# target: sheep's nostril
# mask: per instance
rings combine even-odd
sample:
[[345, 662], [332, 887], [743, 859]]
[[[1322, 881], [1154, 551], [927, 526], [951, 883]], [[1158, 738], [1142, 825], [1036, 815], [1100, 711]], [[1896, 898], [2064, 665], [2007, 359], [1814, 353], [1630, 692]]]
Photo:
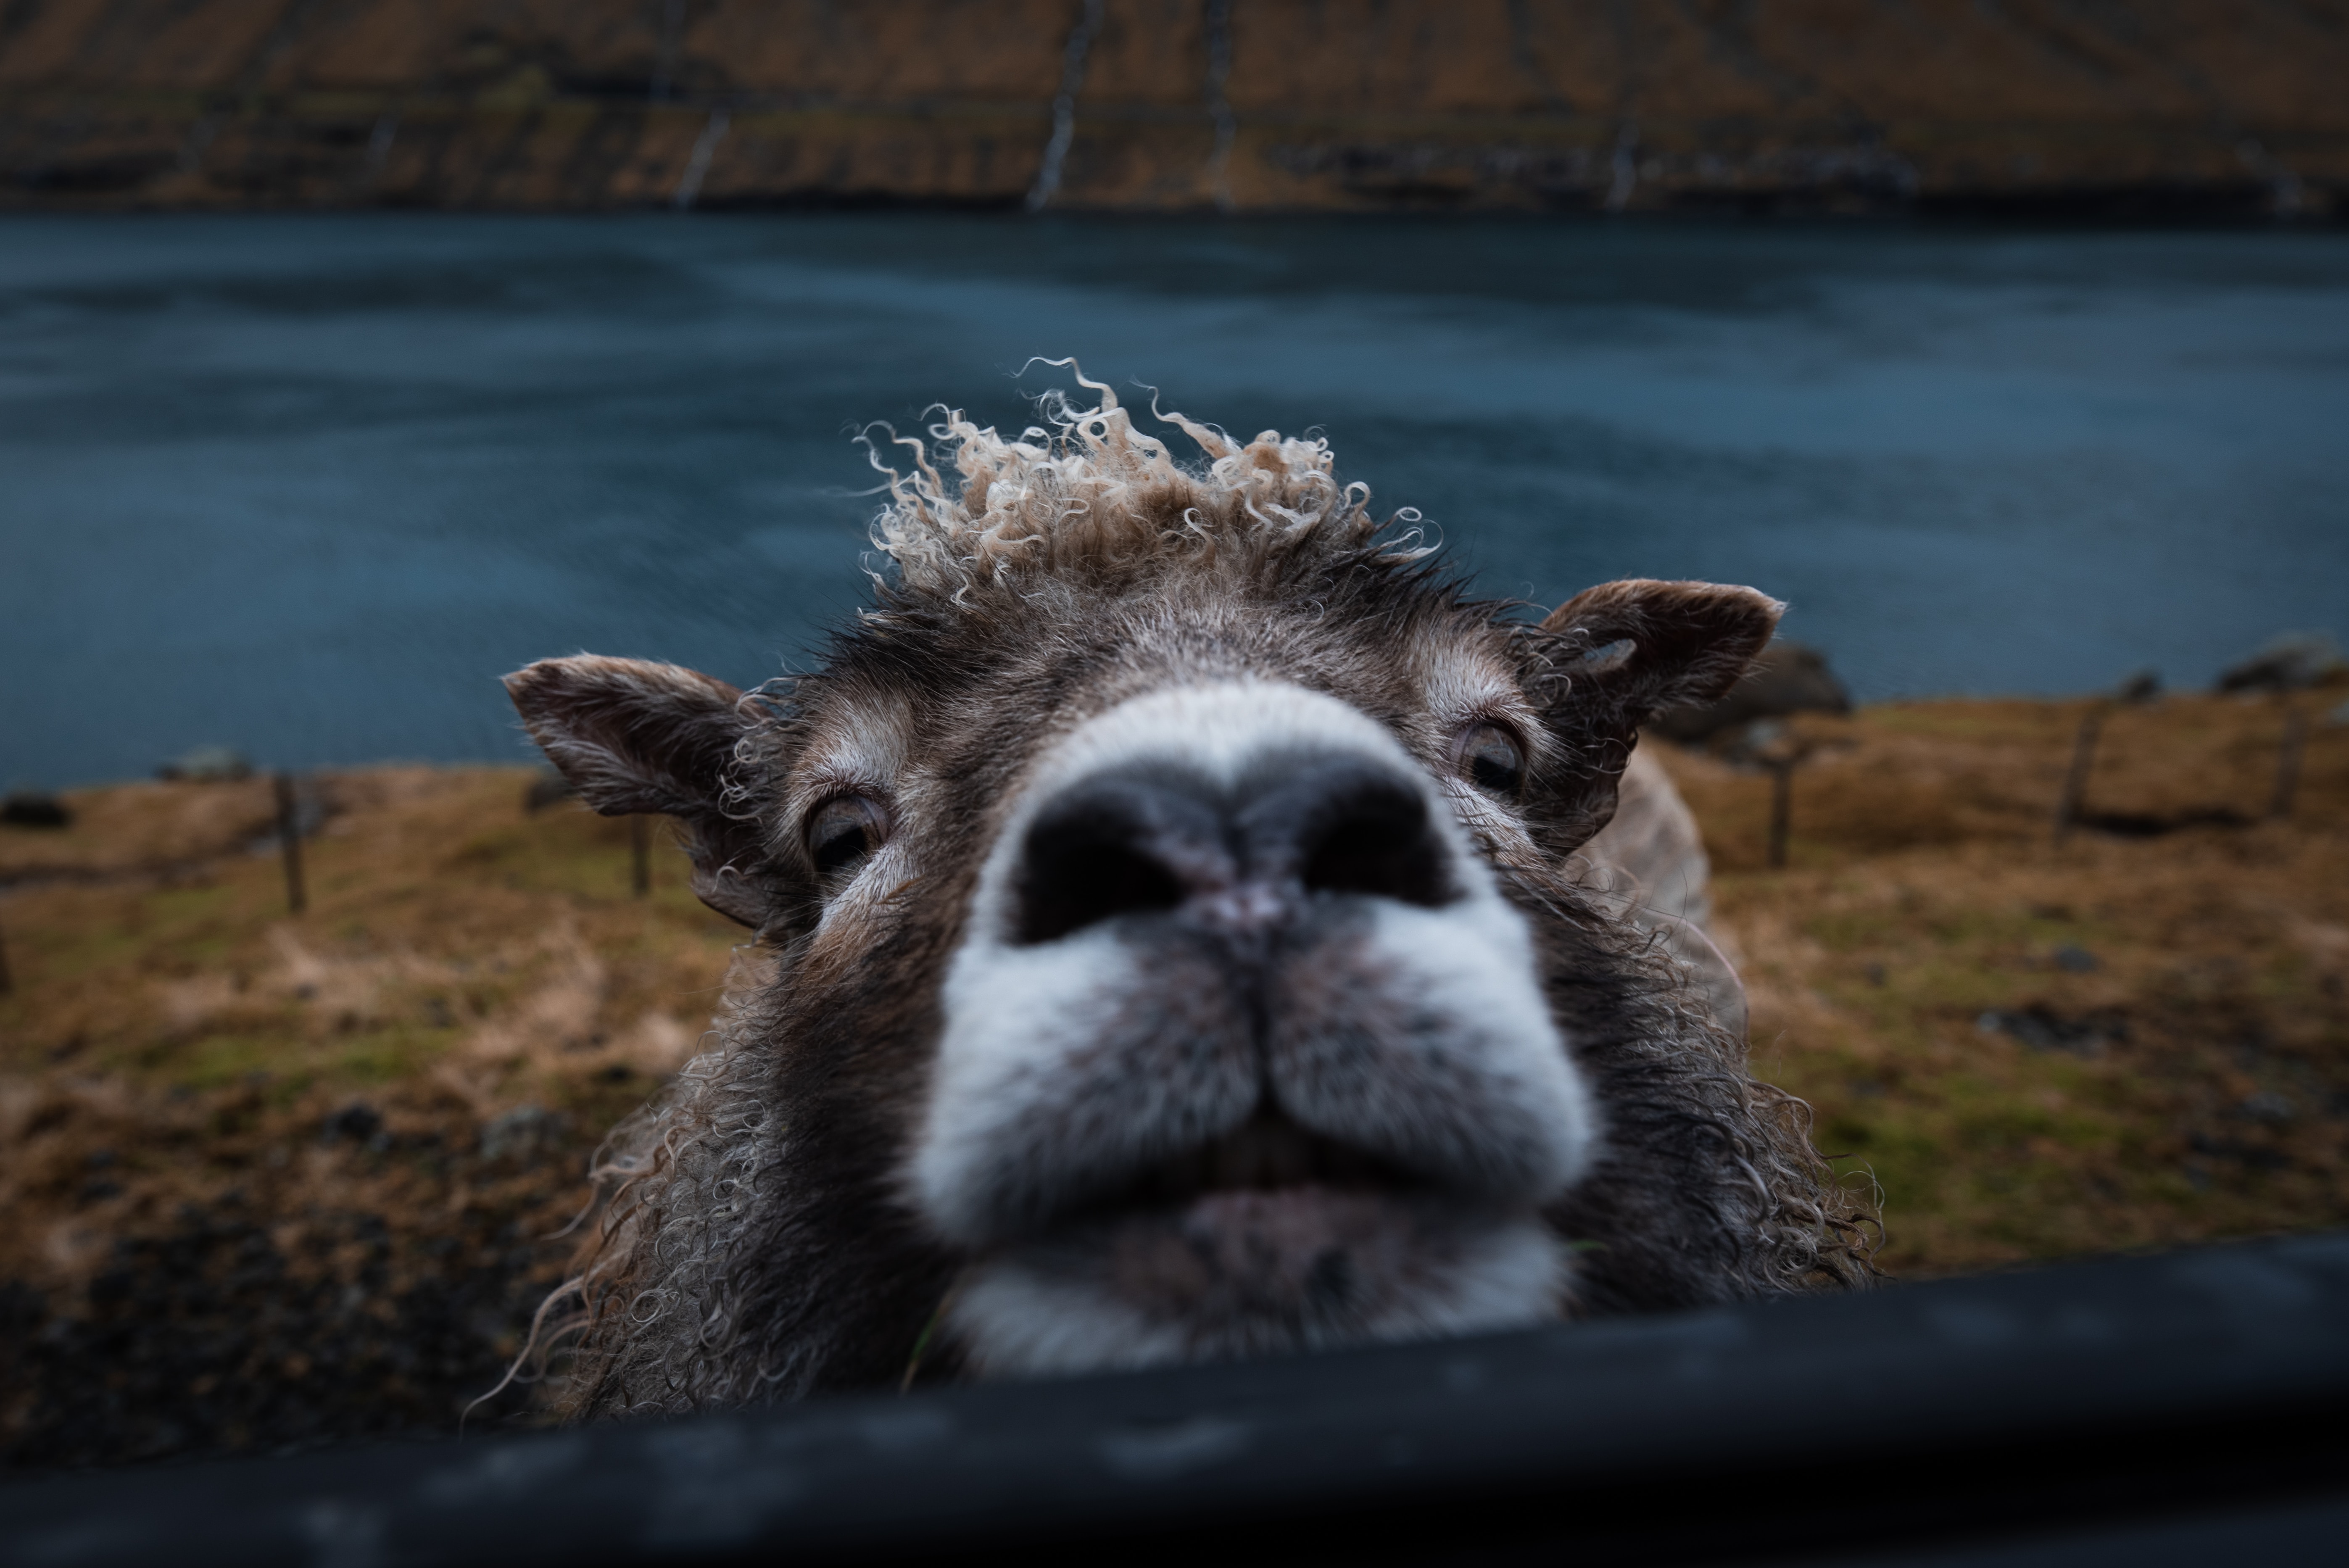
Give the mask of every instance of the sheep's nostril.
[[1043, 810], [1026, 835], [1018, 884], [1019, 941], [1030, 944], [1051, 941], [1116, 916], [1173, 910], [1184, 903], [1201, 861], [1218, 857], [1220, 830], [1210, 809], [1181, 794], [1126, 779], [1081, 785]]
[[1439, 907], [1454, 898], [1446, 848], [1433, 827], [1423, 792], [1383, 771], [1340, 766], [1303, 783], [1304, 806], [1295, 830], [1301, 881], [1307, 892], [1380, 896], [1426, 907]]
[[1405, 837], [1392, 834], [1380, 826], [1350, 822], [1327, 838], [1306, 864], [1303, 879], [1307, 891], [1382, 896], [1426, 907], [1438, 907], [1451, 901], [1439, 849], [1423, 831]]
[[1071, 847], [1047, 859], [1040, 874], [1033, 878], [1022, 901], [1020, 940], [1030, 944], [1054, 940], [1117, 915], [1170, 910], [1181, 904], [1184, 892], [1174, 877], [1162, 867], [1131, 850], [1111, 845]]

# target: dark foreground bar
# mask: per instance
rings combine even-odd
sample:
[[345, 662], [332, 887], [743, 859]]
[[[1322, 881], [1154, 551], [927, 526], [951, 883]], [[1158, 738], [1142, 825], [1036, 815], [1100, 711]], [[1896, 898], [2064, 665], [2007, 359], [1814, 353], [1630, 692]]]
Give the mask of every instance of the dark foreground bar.
[[2331, 1563], [2349, 1562], [2349, 1232], [1804, 1301], [1392, 1349], [1076, 1381], [825, 1402], [775, 1412], [34, 1481], [0, 1489], [0, 1562], [43, 1565], [317, 1563], [322, 1568], [774, 1561], [1202, 1554], [1423, 1561], [2036, 1563]]

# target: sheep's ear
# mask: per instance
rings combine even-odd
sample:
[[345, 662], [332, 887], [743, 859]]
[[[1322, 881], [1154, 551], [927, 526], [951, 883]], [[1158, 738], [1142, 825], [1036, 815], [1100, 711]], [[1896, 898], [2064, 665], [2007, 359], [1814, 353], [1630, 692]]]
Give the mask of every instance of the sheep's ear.
[[677, 819], [688, 830], [695, 892], [711, 908], [754, 928], [767, 918], [769, 902], [758, 825], [728, 815], [724, 799], [736, 745], [752, 723], [741, 711], [741, 692], [725, 682], [675, 665], [585, 655], [542, 661], [505, 677], [505, 686], [533, 740], [592, 809], [604, 815], [661, 814]]
[[1751, 588], [1688, 582], [1627, 580], [1589, 588], [1553, 612], [1542, 622], [1543, 630], [1568, 637], [1572, 655], [1563, 671], [1585, 696], [1622, 710], [1634, 727], [1661, 708], [1708, 703], [1725, 694], [1773, 635], [1785, 605]]
[[1754, 589], [1702, 583], [1630, 580], [1593, 586], [1550, 614], [1540, 627], [1560, 639], [1548, 649], [1547, 718], [1568, 755], [1568, 787], [1561, 792], [1568, 832], [1578, 840], [1599, 830], [1614, 814], [1615, 785], [1642, 724], [1662, 708], [1712, 702], [1727, 692], [1771, 638], [1785, 606]]

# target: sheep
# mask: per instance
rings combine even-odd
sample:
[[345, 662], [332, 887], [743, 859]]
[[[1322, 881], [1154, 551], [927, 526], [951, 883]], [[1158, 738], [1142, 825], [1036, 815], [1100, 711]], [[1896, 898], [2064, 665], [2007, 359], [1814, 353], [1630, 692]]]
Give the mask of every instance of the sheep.
[[1047, 423], [1010, 438], [949, 411], [888, 482], [873, 601], [810, 674], [748, 690], [676, 666], [585, 655], [532, 664], [506, 683], [532, 738], [595, 810], [675, 818], [703, 901], [756, 933], [732, 970], [708, 1051], [606, 1144], [596, 1233], [546, 1321], [570, 1338], [567, 1411], [577, 1418], [758, 1403], [836, 1390], [1082, 1372], [1495, 1330], [1865, 1283], [1868, 1217], [1810, 1146], [1803, 1106], [1745, 1071], [1741, 992], [1701, 930], [1702, 903], [1659, 909], [1624, 872], [1689, 865], [1694, 833], [1660, 772], [1635, 771], [1644, 821], [1613, 863], [1602, 841], [1644, 718], [1722, 695], [1769, 639], [1783, 607], [1752, 588], [1640, 580], [1595, 586], [1539, 618], [1473, 598], [1401, 515], [1380, 522], [1322, 439], [1225, 432], [1166, 413], [1202, 456], [1186, 464], [1080, 370], [1092, 407], [1048, 395]]

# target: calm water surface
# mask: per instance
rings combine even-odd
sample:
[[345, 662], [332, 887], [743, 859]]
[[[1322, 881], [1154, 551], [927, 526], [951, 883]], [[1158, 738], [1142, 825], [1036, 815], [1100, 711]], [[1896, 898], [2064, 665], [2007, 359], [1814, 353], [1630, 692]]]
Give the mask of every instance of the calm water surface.
[[1029, 356], [1077, 354], [1094, 376], [1158, 385], [1169, 404], [1236, 429], [1320, 428], [1381, 507], [1419, 507], [1489, 593], [1550, 602], [1612, 575], [1694, 576], [1753, 583], [1793, 602], [1789, 632], [1825, 646], [1863, 695], [2083, 690], [2149, 665], [2187, 684], [2282, 628], [2349, 632], [2349, 237], [2333, 233], [2039, 234], [1970, 231], [1447, 222], [1078, 222], [910, 215], [561, 219], [374, 216], [5, 219], [0, 234], [0, 782], [54, 785], [141, 773], [188, 746], [222, 741], [272, 765], [522, 756], [495, 676], [535, 656], [581, 649], [677, 659], [747, 684], [807, 659], [821, 630], [857, 604], [873, 476], [849, 430], [874, 418], [913, 428], [934, 399], [1017, 427], [1051, 373], [1016, 374]]

